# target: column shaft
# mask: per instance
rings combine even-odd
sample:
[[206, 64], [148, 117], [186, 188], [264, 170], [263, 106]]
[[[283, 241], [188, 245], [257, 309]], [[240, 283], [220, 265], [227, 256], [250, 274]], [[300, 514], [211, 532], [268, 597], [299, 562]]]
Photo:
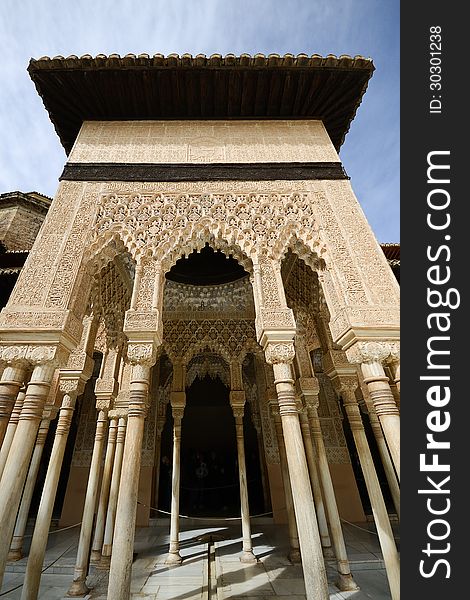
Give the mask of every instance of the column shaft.
[[300, 549], [298, 532], [295, 518], [292, 492], [289, 475], [285, 445], [283, 437], [281, 419], [278, 412], [278, 404], [276, 400], [276, 408], [274, 414], [274, 421], [280, 459], [281, 475], [283, 483], [285, 497], [290, 547], [289, 558], [293, 563], [299, 563], [301, 559], [300, 554]]
[[0, 546], [0, 585], [3, 580], [3, 576], [22, 493], [24, 486], [45, 402], [49, 391], [54, 369], [51, 364], [35, 366], [27, 390], [22, 410], [6, 464], [4, 470], [0, 487], [0, 513], [2, 517], [0, 524], [0, 539], [4, 541]]
[[315, 505], [317, 514], [320, 536], [325, 555], [327, 557], [332, 558], [334, 555], [332, 550], [324, 504], [322, 494], [322, 490], [318, 471], [316, 458], [311, 435], [310, 427], [307, 415], [302, 411], [300, 414], [300, 420], [307, 462]]
[[76, 392], [64, 396], [60, 410], [55, 436], [36, 520], [22, 591], [21, 600], [36, 600], [39, 590], [42, 567], [47, 544], [53, 509], [67, 441], [76, 400]]
[[50, 422], [50, 418], [43, 418], [39, 427], [33, 454], [31, 460], [25, 485], [23, 492], [14, 530], [13, 538], [11, 544], [8, 556], [8, 561], [14, 561], [19, 560], [24, 556], [22, 551], [24, 536], [27, 524], [29, 513], [31, 503], [43, 452], [45, 442], [49, 428]]
[[103, 544], [101, 566], [104, 568], [109, 568], [113, 540], [116, 512], [121, 474], [122, 464], [127, 422], [127, 417], [120, 417], [119, 420], [116, 441], [115, 456], [110, 488]]
[[109, 430], [107, 446], [103, 471], [95, 530], [90, 561], [95, 563], [100, 561], [102, 548], [104, 537], [104, 533], [110, 488], [111, 478], [113, 469], [117, 431], [117, 418], [111, 418], [109, 424]]
[[295, 393], [290, 364], [280, 362], [273, 365], [275, 378], [275, 383], [278, 399], [292, 491], [301, 552], [307, 600], [328, 600], [329, 596], [326, 573], [316, 515], [303, 442], [295, 399]]
[[141, 454], [144, 430], [144, 424], [147, 406], [149, 378], [150, 370], [148, 366], [138, 364], [133, 366], [131, 378], [128, 420], [121, 476], [121, 482], [118, 499], [110, 571], [108, 591], [108, 598], [115, 600], [128, 600], [130, 596], [130, 588], [134, 543], [138, 490], [141, 462]]
[[242, 548], [242, 553], [240, 557], [240, 562], [253, 563], [257, 560], [253, 553], [251, 534], [250, 516], [245, 455], [243, 424], [243, 414], [240, 410], [234, 409], [237, 444], [237, 453], [239, 473], [241, 512], [242, 536], [243, 543]]
[[89, 590], [86, 584], [86, 579], [88, 571], [88, 563], [93, 523], [94, 515], [96, 506], [101, 463], [107, 422], [107, 410], [100, 410], [98, 416], [93, 450], [87, 487], [78, 547], [73, 581], [68, 591], [68, 596], [84, 596]]
[[170, 522], [170, 538], [169, 553], [165, 562], [167, 564], [178, 564], [182, 562], [182, 558], [179, 551], [179, 510], [180, 488], [180, 459], [181, 437], [181, 422], [184, 409], [176, 409], [172, 407], [173, 417], [173, 454], [172, 485], [171, 513]]
[[378, 536], [382, 551], [391, 592], [392, 600], [398, 600], [400, 596], [400, 574], [399, 559], [389, 519], [366, 436], [357, 402], [352, 391], [344, 390], [342, 394], [345, 408], [354, 439], [364, 477], [370, 499]]
[[25, 395], [25, 391], [21, 390], [18, 393], [7, 427], [6, 431], [0, 451], [0, 481], [3, 471], [8, 455], [16, 430]]
[[375, 361], [373, 362], [366, 362], [361, 364], [362, 371], [364, 378], [364, 383], [366, 383], [386, 440], [398, 478], [400, 480], [400, 419], [397, 406], [388, 382], [388, 379], [380, 362]]
[[368, 412], [371, 426], [379, 451], [389, 487], [394, 505], [399, 519], [400, 517], [400, 489], [395, 471], [386, 442], [383, 433], [380, 423], [378, 420], [375, 410], [371, 402], [368, 406]]
[[311, 404], [308, 408], [310, 426], [314, 440], [319, 463], [319, 470], [322, 487], [324, 492], [326, 509], [328, 514], [331, 536], [336, 557], [339, 576], [338, 586], [340, 590], [344, 591], [357, 589], [357, 585], [353, 582], [348, 559], [338, 509], [324, 444], [318, 413], [315, 404]]

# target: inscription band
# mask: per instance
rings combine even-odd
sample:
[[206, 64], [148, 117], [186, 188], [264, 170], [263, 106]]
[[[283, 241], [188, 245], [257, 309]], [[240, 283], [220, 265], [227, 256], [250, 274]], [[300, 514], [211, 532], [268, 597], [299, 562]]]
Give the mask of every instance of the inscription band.
[[227, 163], [193, 164], [115, 163], [67, 163], [59, 180], [80, 181], [135, 181], [164, 182], [191, 181], [243, 180], [249, 181], [268, 180], [310, 180], [315, 179], [328, 180], [349, 179], [341, 162], [311, 162], [295, 163], [278, 162], [274, 163]]

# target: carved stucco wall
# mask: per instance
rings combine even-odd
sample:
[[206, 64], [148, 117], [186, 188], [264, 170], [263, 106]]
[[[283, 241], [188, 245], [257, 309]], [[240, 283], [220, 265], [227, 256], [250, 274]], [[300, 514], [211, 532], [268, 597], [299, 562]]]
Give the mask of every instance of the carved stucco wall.
[[[298, 181], [124, 183], [120, 182], [82, 183], [63, 181], [7, 306], [0, 316], [0, 327], [3, 337], [14, 338], [15, 330], [32, 331], [31, 340], [36, 341], [42, 330], [66, 330], [69, 339], [78, 341], [92, 275], [89, 268], [94, 255], [115, 244], [117, 254], [125, 247], [135, 259], [149, 251], [168, 269], [181, 254], [203, 246], [206, 241], [244, 262], [245, 268], [262, 254], [276, 262], [293, 246], [318, 272], [331, 315], [330, 327], [336, 342], [351, 327], [367, 327], [386, 332], [398, 328], [398, 286], [347, 181]], [[300, 124], [267, 123], [279, 148], [289, 147], [290, 160], [299, 160], [304, 142], [296, 148], [294, 141], [301, 130]], [[110, 137], [100, 145], [100, 160], [111, 162], [116, 142]], [[327, 133], [320, 129], [311, 138], [310, 151], [329, 143]], [[74, 152], [89, 149], [85, 126], [77, 140]], [[222, 145], [225, 138], [215, 130], [211, 144]], [[255, 136], [244, 143], [256, 147], [258, 140]], [[127, 132], [129, 144], [133, 140], [132, 126]]]
[[237, 163], [291, 161], [334, 162], [340, 160], [321, 121], [304, 120], [248, 121], [186, 121], [175, 121], [85, 122], [69, 157], [69, 162], [160, 163]]

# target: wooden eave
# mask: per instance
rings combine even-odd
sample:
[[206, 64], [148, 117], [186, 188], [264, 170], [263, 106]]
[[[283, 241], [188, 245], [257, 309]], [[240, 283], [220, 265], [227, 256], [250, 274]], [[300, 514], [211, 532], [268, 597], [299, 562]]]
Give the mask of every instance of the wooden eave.
[[66, 152], [70, 152], [82, 124], [86, 120], [244, 119], [322, 119], [336, 150], [340, 148], [362, 99], [374, 69], [372, 60], [359, 56], [284, 55], [213, 55], [209, 57], [202, 55], [137, 55], [129, 54], [123, 57], [113, 54], [93, 57], [89, 55], [31, 59], [28, 70]]

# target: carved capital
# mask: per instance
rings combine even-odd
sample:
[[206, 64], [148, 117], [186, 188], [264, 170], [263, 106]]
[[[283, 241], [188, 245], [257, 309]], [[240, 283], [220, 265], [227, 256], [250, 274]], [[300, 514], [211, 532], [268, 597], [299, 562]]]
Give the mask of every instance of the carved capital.
[[244, 405], [245, 405], [246, 397], [245, 391], [241, 390], [231, 390], [229, 395], [230, 399], [230, 404], [232, 407], [232, 409], [239, 408], [243, 409]]
[[319, 400], [318, 396], [309, 396], [305, 398], [305, 403], [307, 410], [308, 415], [310, 416], [313, 412], [313, 411], [317, 411], [317, 410], [319, 406]]
[[345, 351], [349, 362], [359, 364], [377, 362], [382, 364], [392, 357], [392, 351], [395, 356], [399, 350], [399, 343], [395, 342], [377, 341], [369, 341], [365, 342], [357, 342]]
[[26, 354], [26, 359], [30, 364], [39, 365], [48, 364], [52, 366], [64, 366], [66, 362], [66, 353], [64, 349], [58, 346], [52, 345], [36, 345], [28, 347]]
[[0, 346], [0, 362], [10, 365], [15, 364], [26, 364], [26, 354], [28, 349], [28, 345], [13, 345], [9, 346]]
[[291, 342], [283, 343], [268, 343], [265, 349], [265, 354], [267, 363], [272, 365], [276, 364], [285, 363], [291, 363], [295, 357], [295, 353], [294, 344]]
[[129, 343], [127, 349], [127, 355], [129, 362], [133, 365], [140, 364], [144, 366], [150, 367], [154, 365], [156, 361], [156, 348], [154, 344], [150, 342], [146, 343]]
[[173, 409], [171, 410], [180, 408], [184, 410], [184, 408], [186, 404], [186, 395], [185, 391], [171, 391], [170, 394], [170, 401], [172, 408]]
[[307, 396], [318, 395], [320, 389], [318, 380], [313, 377], [300, 377], [295, 381], [296, 390], [297, 394], [303, 396]]
[[98, 399], [96, 402], [96, 406], [97, 410], [102, 411], [108, 411], [110, 407], [111, 399], [107, 398], [109, 399]]
[[114, 408], [113, 410], [109, 411], [109, 418], [127, 419], [128, 413], [128, 408], [126, 407], [120, 407], [118, 408]]
[[83, 392], [84, 384], [80, 377], [68, 378], [61, 378], [59, 384], [60, 391], [65, 394], [78, 396]]
[[172, 415], [174, 420], [174, 424], [179, 426], [184, 415], [184, 406], [180, 407], [182, 406], [177, 407], [172, 405]]
[[245, 407], [241, 406], [232, 405], [232, 411], [235, 418], [235, 419], [239, 420], [243, 418], [244, 414], [244, 408]]

